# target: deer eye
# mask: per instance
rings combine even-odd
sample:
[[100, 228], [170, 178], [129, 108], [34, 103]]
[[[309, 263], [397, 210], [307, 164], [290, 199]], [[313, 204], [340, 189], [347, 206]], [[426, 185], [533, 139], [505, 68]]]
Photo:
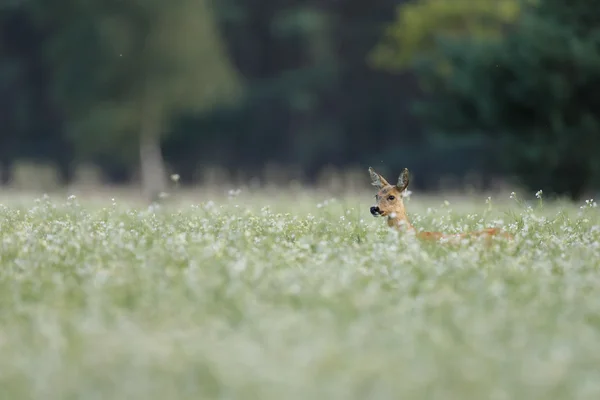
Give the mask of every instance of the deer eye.
[[395, 198], [395, 196], [391, 195], [389, 197], [388, 195], [388, 200], [391, 201], [393, 201]]

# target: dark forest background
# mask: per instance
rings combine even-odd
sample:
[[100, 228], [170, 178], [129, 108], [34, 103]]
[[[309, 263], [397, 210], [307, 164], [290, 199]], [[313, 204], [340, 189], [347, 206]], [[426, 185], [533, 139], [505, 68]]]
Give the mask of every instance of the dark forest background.
[[56, 166], [61, 183], [69, 184], [82, 166], [96, 165], [106, 183], [125, 184], [139, 179], [149, 197], [163, 190], [171, 173], [180, 174], [182, 184], [203, 183], [203, 170], [217, 166], [241, 177], [265, 179], [270, 171], [284, 173], [286, 177], [312, 184], [325, 169], [366, 168], [370, 165], [392, 174], [407, 166], [420, 177], [413, 184], [423, 190], [436, 188], [441, 176], [479, 176], [483, 189], [499, 176], [523, 187], [578, 199], [600, 184], [600, 0], [51, 0], [0, 0], [0, 164], [2, 184], [11, 185], [23, 162]]

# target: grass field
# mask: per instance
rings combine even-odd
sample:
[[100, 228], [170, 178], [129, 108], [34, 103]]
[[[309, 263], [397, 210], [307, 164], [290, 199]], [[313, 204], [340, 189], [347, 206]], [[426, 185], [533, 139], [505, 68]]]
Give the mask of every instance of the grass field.
[[457, 248], [421, 243], [388, 229], [383, 220], [370, 217], [371, 193], [331, 200], [319, 193], [278, 197], [264, 194], [200, 200], [153, 209], [114, 202], [58, 198], [42, 199], [29, 203], [5, 201], [0, 208], [0, 399], [261, 399], [384, 399], [503, 400], [600, 399], [600, 216], [593, 204], [518, 204], [506, 194], [502, 200], [487, 202], [484, 196], [459, 201], [413, 195], [406, 205], [415, 227], [451, 232], [500, 224], [517, 237], [511, 245], [500, 241], [489, 249], [476, 242]]

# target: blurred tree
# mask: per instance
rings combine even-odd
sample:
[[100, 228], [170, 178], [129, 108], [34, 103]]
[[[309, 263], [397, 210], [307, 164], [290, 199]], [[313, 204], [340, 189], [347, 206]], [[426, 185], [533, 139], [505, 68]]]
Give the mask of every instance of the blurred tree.
[[[298, 169], [309, 179], [316, 178], [322, 168], [331, 165], [341, 168], [360, 164], [385, 162], [393, 170], [409, 165], [420, 173], [417, 184], [432, 182], [443, 171], [459, 174], [473, 165], [465, 150], [471, 154], [480, 149], [479, 145], [457, 145], [455, 140], [437, 143], [436, 150], [422, 133], [421, 125], [408, 108], [411, 100], [422, 95], [411, 70], [399, 72], [372, 68], [365, 60], [380, 38], [382, 25], [391, 23], [397, 6], [415, 0], [324, 0], [201, 0], [196, 4], [187, 3], [191, 9], [207, 7], [206, 1], [217, 10], [224, 43], [243, 82], [245, 96], [242, 101], [227, 107], [210, 107], [210, 95], [194, 89], [201, 84], [187, 85], [194, 95], [187, 99], [196, 109], [181, 103], [163, 110], [160, 149], [166, 160], [184, 179], [192, 177], [197, 168], [215, 164], [251, 175], [259, 174], [269, 162]], [[10, 117], [11, 123], [3, 126], [7, 138], [18, 138], [14, 144], [3, 141], [0, 146], [0, 156], [21, 157], [25, 149], [37, 158], [47, 154], [56, 159], [71, 159], [62, 144], [49, 151], [47, 146], [60, 142], [57, 135], [75, 142], [78, 161], [98, 163], [111, 182], [127, 183], [133, 174], [139, 152], [141, 118], [140, 81], [153, 82], [176, 74], [154, 72], [146, 79], [146, 71], [178, 65], [180, 57], [162, 56], [161, 46], [151, 46], [137, 52], [144, 42], [156, 43], [157, 34], [146, 36], [142, 32], [155, 32], [167, 23], [159, 22], [181, 8], [182, 0], [173, 3], [111, 0], [14, 0], [15, 5], [37, 16], [32, 39], [14, 27], [26, 25], [13, 23], [2, 41], [15, 45], [15, 55], [0, 60], [5, 79], [0, 83], [2, 94], [0, 114]], [[195, 32], [206, 28], [215, 34], [216, 27], [201, 22], [210, 14], [202, 13], [195, 25], [184, 24], [176, 28], [191, 31], [189, 36], [163, 28], [172, 37], [185, 39], [169, 40], [177, 46], [168, 49], [167, 55], [185, 47], [198, 49], [213, 46], [205, 54], [222, 54], [221, 43], [202, 39]], [[207, 55], [206, 59], [195, 62], [192, 71], [183, 72], [204, 77], [222, 94], [228, 94], [218, 83], [238, 83], [210, 73], [211, 67], [227, 76], [229, 67]], [[164, 86], [148, 85], [161, 103], [180, 98], [175, 95], [163, 96]], [[18, 104], [27, 104], [27, 112], [20, 121], [29, 124], [26, 130], [16, 130]], [[46, 119], [36, 110], [38, 100], [50, 110]], [[43, 90], [27, 92], [43, 80]], [[36, 133], [34, 142], [23, 132]], [[30, 43], [37, 44], [36, 50], [26, 50]], [[202, 99], [207, 99], [207, 108], [201, 107]], [[448, 150], [447, 142], [459, 149]], [[160, 152], [149, 152], [159, 158]]]
[[0, 126], [2, 130], [0, 137], [0, 183], [10, 183], [14, 160], [25, 158], [57, 165], [62, 183], [68, 183], [72, 175], [71, 160], [73, 155], [71, 147], [62, 134], [63, 121], [61, 112], [51, 101], [50, 84], [51, 78], [47, 63], [43, 58], [44, 33], [32, 20], [28, 2], [13, 1], [0, 4]]
[[[411, 96], [410, 103], [430, 96], [427, 86], [419, 79], [418, 66], [421, 59], [425, 59], [435, 65], [434, 72], [444, 76], [449, 73], [450, 65], [443, 52], [439, 50], [438, 42], [439, 38], [473, 38], [483, 40], [501, 37], [509, 31], [513, 22], [518, 18], [522, 4], [534, 4], [536, 0], [410, 0], [400, 3], [396, 8], [396, 16], [393, 22], [384, 29], [383, 34], [368, 56], [368, 63], [376, 69], [399, 75], [406, 74], [414, 76], [419, 94]], [[421, 170], [431, 170], [430, 179], [437, 180], [434, 176], [444, 173], [458, 175], [470, 170], [476, 170], [484, 175], [484, 186], [488, 186], [491, 175], [500, 171], [483, 154], [487, 153], [490, 145], [489, 141], [481, 138], [466, 137], [462, 140], [448, 140], [425, 130], [420, 136], [421, 142], [425, 144], [418, 153], [411, 149], [407, 158], [414, 158], [413, 163]]]
[[120, 153], [125, 158], [131, 157], [134, 146], [139, 148], [140, 171], [145, 194], [153, 199], [164, 189], [166, 176], [161, 149], [161, 138], [168, 130], [171, 119], [180, 113], [191, 110], [205, 110], [218, 104], [235, 98], [240, 89], [236, 75], [223, 50], [208, 2], [204, 0], [132, 0], [125, 2], [118, 0], [58, 0], [52, 3], [42, 0], [37, 0], [36, 9], [40, 22], [48, 31], [47, 57], [52, 61], [54, 77], [54, 92], [57, 100], [67, 112], [68, 134], [85, 154]]
[[[380, 25], [389, 22], [399, 0], [375, 0], [367, 3], [361, 0], [328, 1], [304, 0], [219, 0], [215, 2], [220, 12], [220, 20], [236, 65], [247, 82], [248, 94], [244, 107], [199, 118], [197, 123], [215, 131], [214, 137], [220, 140], [203, 140], [194, 146], [185, 145], [184, 129], [191, 129], [195, 122], [189, 120], [177, 136], [177, 143], [168, 149], [169, 153], [177, 151], [208, 152], [206, 159], [212, 158], [230, 165], [242, 164], [247, 172], [249, 166], [261, 169], [267, 161], [301, 167], [307, 177], [314, 178], [322, 167], [332, 164], [339, 167], [383, 159], [405, 161], [407, 157], [416, 155], [412, 146], [422, 145], [418, 121], [409, 111], [410, 98], [419, 92], [412, 76], [398, 75], [371, 68], [366, 62], [366, 56], [380, 38]], [[243, 145], [230, 146], [234, 141]], [[245, 151], [251, 145], [253, 152]]]
[[423, 60], [418, 71], [434, 94], [433, 100], [419, 105], [418, 114], [435, 130], [447, 134], [465, 134], [484, 135], [494, 139], [497, 160], [507, 171], [516, 175], [532, 190], [540, 189], [580, 199], [586, 187], [600, 183], [600, 159], [597, 154], [600, 143], [600, 41], [600, 8], [587, 0], [541, 0], [539, 5], [525, 8], [522, 17], [503, 40], [443, 40], [438, 49], [450, 63], [451, 72], [447, 77], [436, 74], [435, 59]]
[[467, 37], [490, 38], [497, 37], [502, 33], [506, 24], [513, 22], [518, 17], [521, 0], [417, 0], [404, 3], [397, 7], [396, 20], [385, 30], [383, 38], [370, 55], [370, 62], [377, 67], [392, 71], [404, 70], [411, 67], [413, 62], [421, 57], [431, 57], [436, 54], [436, 40], [438, 36]]
[[[340, 57], [336, 54], [334, 29], [336, 25], [334, 14], [329, 11], [323, 2], [291, 0], [275, 1], [254, 1], [224, 0], [218, 2], [222, 23], [230, 41], [231, 49], [241, 72], [247, 80], [250, 89], [246, 105], [252, 112], [244, 111], [252, 117], [255, 130], [251, 136], [262, 137], [271, 134], [268, 148], [256, 150], [264, 152], [262, 157], [278, 162], [306, 166], [313, 164], [321, 153], [331, 151], [336, 129], [329, 118], [323, 117], [323, 106], [337, 90], [339, 72], [336, 67]], [[256, 154], [246, 154], [236, 158], [251, 156], [256, 159]]]

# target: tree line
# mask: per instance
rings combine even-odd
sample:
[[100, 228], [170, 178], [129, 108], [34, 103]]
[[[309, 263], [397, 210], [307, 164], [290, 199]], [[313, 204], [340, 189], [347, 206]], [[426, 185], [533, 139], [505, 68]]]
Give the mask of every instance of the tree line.
[[167, 173], [165, 164], [181, 175], [183, 183], [190, 182], [199, 168], [217, 165], [259, 176], [267, 163], [298, 168], [309, 181], [326, 166], [384, 165], [391, 171], [407, 166], [421, 175], [416, 184], [425, 189], [442, 173], [464, 174], [472, 170], [512, 177], [529, 187], [579, 198], [585, 189], [597, 186], [599, 169], [594, 152], [598, 142], [595, 86], [599, 83], [598, 12], [594, 1], [570, 0], [375, 0], [368, 2], [353, 0], [128, 0], [21, 0], [0, 3], [0, 161], [4, 183], [10, 179], [11, 164], [20, 159], [45, 160], [57, 164], [64, 182], [71, 180], [75, 165], [90, 162], [100, 166], [111, 182], [127, 182], [138, 172], [150, 197], [163, 190]]

